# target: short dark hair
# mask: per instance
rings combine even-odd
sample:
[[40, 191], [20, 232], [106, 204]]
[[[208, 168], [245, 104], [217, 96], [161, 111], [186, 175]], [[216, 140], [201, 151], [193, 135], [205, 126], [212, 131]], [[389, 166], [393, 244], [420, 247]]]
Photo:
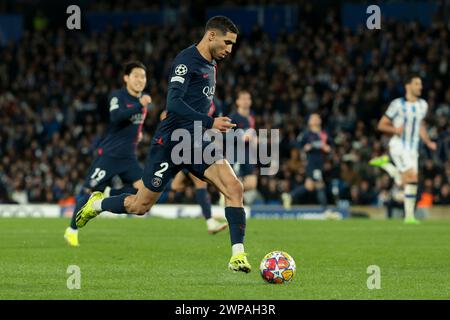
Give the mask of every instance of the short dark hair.
[[214, 29], [220, 30], [224, 35], [228, 32], [239, 34], [239, 31], [236, 25], [228, 18], [224, 16], [214, 16], [207, 21], [205, 28], [205, 32]]
[[421, 78], [421, 77], [418, 73], [412, 72], [408, 73], [404, 78], [403, 83], [405, 85], [411, 83], [414, 78]]
[[130, 61], [126, 63], [124, 67], [124, 73], [125, 75], [129, 75], [135, 67], [136, 68], [141, 68], [147, 71], [147, 69], [145, 65], [142, 62], [138, 61]]
[[251, 97], [251, 94], [249, 90], [245, 89], [239, 89], [236, 94], [236, 100], [240, 98], [241, 95], [245, 94], [249, 94]]

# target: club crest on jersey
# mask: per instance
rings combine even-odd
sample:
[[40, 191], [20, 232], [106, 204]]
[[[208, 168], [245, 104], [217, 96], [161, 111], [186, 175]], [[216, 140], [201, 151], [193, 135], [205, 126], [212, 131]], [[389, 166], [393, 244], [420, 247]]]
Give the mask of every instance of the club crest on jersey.
[[151, 182], [153, 187], [157, 188], [161, 186], [162, 182], [161, 178], [157, 177], [153, 177], [152, 181]]
[[187, 73], [188, 69], [185, 64], [180, 64], [176, 66], [175, 70], [175, 74], [179, 76], [185, 75]]

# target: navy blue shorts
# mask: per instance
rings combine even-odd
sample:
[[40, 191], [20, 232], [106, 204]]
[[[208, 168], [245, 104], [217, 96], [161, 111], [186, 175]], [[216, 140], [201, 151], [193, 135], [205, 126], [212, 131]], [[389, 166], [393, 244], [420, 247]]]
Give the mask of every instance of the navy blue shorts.
[[318, 182], [323, 181], [322, 167], [318, 166], [307, 166], [306, 169], [306, 177]]
[[119, 176], [124, 184], [131, 184], [141, 179], [142, 178], [143, 170], [137, 159], [123, 159], [113, 158], [103, 155], [97, 156], [89, 169], [87, 177], [83, 186], [94, 191], [103, 191], [107, 186], [111, 184], [111, 181], [114, 176]]
[[153, 192], [162, 192], [167, 185], [175, 176], [178, 172], [182, 170], [186, 173], [187, 171], [204, 181], [204, 173], [211, 164], [201, 161], [201, 163], [195, 163], [193, 157], [195, 153], [199, 154], [203, 152], [204, 150], [211, 142], [203, 142], [202, 147], [195, 150], [191, 153], [191, 160], [186, 163], [175, 164], [172, 160], [171, 154], [173, 146], [154, 143], [151, 146], [146, 161], [144, 169], [143, 180], [144, 185]]

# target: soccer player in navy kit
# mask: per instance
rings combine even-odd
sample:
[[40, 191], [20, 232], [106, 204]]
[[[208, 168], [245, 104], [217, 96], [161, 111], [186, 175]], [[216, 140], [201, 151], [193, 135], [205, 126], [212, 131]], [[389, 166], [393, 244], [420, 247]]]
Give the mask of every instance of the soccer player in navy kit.
[[124, 74], [125, 87], [112, 93], [109, 98], [110, 122], [106, 132], [100, 142], [97, 151], [97, 155], [90, 168], [82, 189], [78, 196], [70, 226], [66, 229], [64, 237], [70, 246], [79, 246], [76, 214], [85, 204], [93, 191], [104, 191], [111, 183], [112, 178], [116, 175], [120, 177], [124, 185], [121, 189], [109, 191], [111, 195], [121, 194], [125, 192], [134, 193], [143, 186], [141, 179], [143, 171], [136, 157], [136, 146], [142, 137], [142, 128], [151, 100], [151, 96], [142, 94], [146, 84], [146, 68], [140, 61], [126, 63]]
[[322, 121], [319, 114], [314, 113], [310, 115], [308, 122], [308, 129], [300, 137], [299, 145], [306, 154], [307, 161], [306, 170], [306, 177], [305, 184], [296, 188], [289, 193], [283, 193], [282, 196], [283, 203], [286, 208], [290, 208], [292, 199], [297, 197], [309, 191], [310, 192], [315, 190], [317, 198], [323, 210], [325, 210], [327, 206], [327, 200], [322, 172], [324, 160], [324, 155], [330, 153], [331, 149], [331, 140], [328, 134], [321, 129]]
[[[215, 234], [226, 229], [228, 225], [219, 221], [212, 217], [212, 207], [210, 195], [208, 194], [207, 187], [207, 182], [198, 178], [187, 170], [185, 168], [176, 174], [170, 185], [170, 189], [175, 192], [175, 202], [185, 190], [186, 186], [186, 179], [189, 178], [195, 186], [195, 197], [197, 202], [201, 208], [203, 217], [205, 218], [208, 234]], [[220, 105], [212, 100], [208, 113], [209, 116], [214, 117], [222, 116], [222, 114]], [[161, 121], [164, 120], [167, 115], [167, 111], [163, 111], [161, 114]]]
[[[232, 248], [232, 256], [228, 264], [230, 270], [248, 273], [251, 269], [243, 246], [246, 224], [246, 216], [243, 205], [243, 186], [234, 173], [228, 161], [222, 157], [211, 164], [207, 164], [204, 160], [199, 164], [192, 160], [188, 163], [174, 164], [172, 157], [172, 149], [179, 143], [171, 139], [173, 132], [177, 129], [188, 130], [193, 138], [194, 128], [194, 122], [201, 122], [201, 126], [206, 129], [212, 128], [224, 132], [234, 127], [228, 117], [209, 117], [208, 113], [215, 90], [217, 65], [216, 61], [221, 60], [230, 54], [233, 46], [236, 42], [238, 32], [237, 28], [231, 20], [222, 16], [217, 16], [212, 18], [207, 22], [204, 35], [200, 42], [185, 49], [176, 56], [170, 72], [167, 100], [167, 117], [160, 123], [152, 141], [144, 170], [143, 180], [145, 187], [140, 188], [136, 195], [124, 194], [103, 199], [103, 194], [99, 192], [94, 193], [77, 216], [77, 225], [82, 228], [88, 221], [104, 211], [142, 215], [149, 211], [171, 179], [182, 169], [186, 169], [198, 177], [212, 183], [225, 197], [226, 202], [225, 215], [229, 225]], [[202, 152], [211, 142], [195, 141], [191, 144], [192, 149]]]
[[[246, 90], [240, 90], [237, 94], [236, 103], [236, 111], [230, 114], [229, 115], [232, 123], [236, 124], [236, 128], [244, 130], [244, 134], [242, 137], [244, 144], [245, 150], [240, 150], [245, 153], [245, 159], [244, 163], [238, 162], [237, 154], [233, 155], [235, 156], [233, 168], [237, 176], [241, 178], [244, 186], [244, 199], [247, 204], [252, 204], [257, 195], [256, 191], [257, 185], [257, 170], [255, 164], [249, 163], [250, 158], [249, 156], [251, 147], [256, 145], [257, 139], [255, 132], [249, 129], [255, 129], [255, 120], [250, 110], [252, 102], [251, 94]], [[240, 151], [235, 148], [235, 153]]]

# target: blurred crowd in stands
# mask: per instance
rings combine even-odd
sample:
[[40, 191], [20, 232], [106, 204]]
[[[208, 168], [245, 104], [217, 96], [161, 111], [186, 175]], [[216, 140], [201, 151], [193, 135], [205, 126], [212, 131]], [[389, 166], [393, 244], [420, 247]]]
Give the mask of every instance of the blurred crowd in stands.
[[[438, 152], [432, 152], [422, 145], [420, 156], [421, 195], [435, 204], [450, 204], [450, 42], [448, 24], [437, 21], [427, 29], [416, 23], [386, 22], [380, 31], [359, 30], [354, 32], [342, 27], [335, 10], [318, 19], [312, 11], [302, 17], [295, 32], [280, 34], [273, 40], [256, 26], [251, 34], [241, 36], [232, 56], [218, 65], [216, 95], [226, 114], [234, 110], [235, 93], [241, 88], [252, 92], [256, 128], [280, 129], [280, 171], [274, 176], [260, 176], [258, 181], [259, 203], [281, 204], [280, 194], [305, 182], [305, 153], [297, 148], [297, 138], [305, 130], [308, 116], [315, 111], [323, 117], [323, 127], [333, 138], [333, 149], [326, 161], [324, 173], [329, 203], [344, 199], [359, 205], [380, 205], [389, 197], [392, 181], [381, 171], [368, 165], [368, 160], [386, 152], [388, 137], [376, 132], [376, 124], [391, 100], [403, 94], [402, 76], [411, 70], [420, 73], [424, 84], [423, 95], [430, 105], [427, 120], [429, 134], [438, 144]], [[148, 90], [156, 107], [145, 122], [143, 139], [138, 148], [139, 160], [144, 160], [161, 111], [165, 108], [168, 72], [172, 60], [179, 51], [199, 40], [203, 32], [202, 20], [197, 27], [186, 28], [183, 24], [168, 27], [144, 26], [133, 28], [126, 24], [120, 29], [109, 28], [101, 33], [69, 32], [65, 29], [27, 28], [20, 42], [0, 48], [0, 203], [71, 203], [79, 190], [92, 160], [96, 143], [104, 131], [109, 118], [107, 98], [110, 91], [122, 85], [122, 64], [135, 59], [143, 61], [148, 67]], [[294, 204], [316, 203], [315, 193], [295, 200]], [[188, 190], [183, 201], [195, 203], [194, 192]]]

